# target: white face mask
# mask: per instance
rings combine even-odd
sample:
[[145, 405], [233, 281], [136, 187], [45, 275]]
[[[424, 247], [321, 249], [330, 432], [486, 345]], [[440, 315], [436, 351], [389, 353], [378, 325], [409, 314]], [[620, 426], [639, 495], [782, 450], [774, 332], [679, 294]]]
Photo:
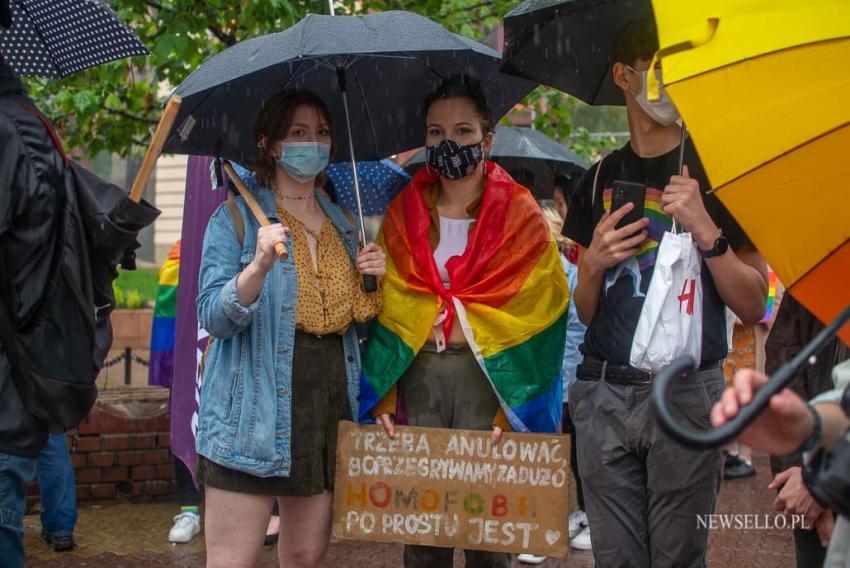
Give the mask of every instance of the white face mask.
[[659, 83], [659, 100], [653, 101], [649, 101], [647, 92], [648, 86], [648, 71], [638, 71], [627, 65], [628, 69], [635, 73], [640, 75], [641, 81], [641, 91], [636, 95], [634, 95], [636, 101], [643, 110], [654, 120], [660, 124], [666, 126], [671, 125], [679, 121], [680, 116], [678, 111], [664, 88], [662, 80], [661, 70], [656, 68], [655, 73]]

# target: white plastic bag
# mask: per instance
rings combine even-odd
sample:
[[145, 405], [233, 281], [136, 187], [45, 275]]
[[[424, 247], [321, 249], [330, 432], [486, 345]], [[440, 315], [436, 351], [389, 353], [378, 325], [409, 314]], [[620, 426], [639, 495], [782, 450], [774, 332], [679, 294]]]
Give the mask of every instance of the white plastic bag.
[[658, 252], [653, 274], [639, 319], [630, 354], [630, 366], [649, 372], [658, 372], [680, 356], [687, 355], [699, 363], [701, 359], [703, 289], [701, 279], [701, 257], [690, 233], [677, 233], [667, 232], [663, 236]]

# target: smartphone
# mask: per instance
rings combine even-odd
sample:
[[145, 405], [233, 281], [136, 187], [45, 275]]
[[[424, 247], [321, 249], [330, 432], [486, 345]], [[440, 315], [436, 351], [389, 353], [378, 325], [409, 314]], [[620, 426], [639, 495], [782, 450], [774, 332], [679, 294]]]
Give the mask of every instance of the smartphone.
[[625, 215], [616, 226], [617, 229], [635, 222], [644, 217], [644, 211], [646, 191], [646, 186], [643, 184], [632, 182], [616, 180], [613, 184], [611, 211], [613, 212], [628, 203], [634, 203], [634, 208]]

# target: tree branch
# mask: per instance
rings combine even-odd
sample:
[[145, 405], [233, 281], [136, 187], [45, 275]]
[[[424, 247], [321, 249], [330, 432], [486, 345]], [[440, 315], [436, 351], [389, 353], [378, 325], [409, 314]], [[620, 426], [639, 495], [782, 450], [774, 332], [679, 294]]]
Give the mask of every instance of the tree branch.
[[[220, 41], [224, 44], [229, 47], [237, 43], [237, 39], [233, 34], [225, 32], [220, 26], [210, 24], [206, 28]], [[143, 0], [146, 5], [159, 11], [164, 11], [173, 12], [164, 8], [161, 3], [156, 0]]]
[[228, 47], [236, 44], [237, 42], [236, 38], [232, 34], [224, 32], [219, 26], [208, 25], [209, 32], [210, 30], [216, 38]]
[[130, 119], [136, 121], [154, 125], [158, 124], [158, 120], [150, 118], [133, 114], [129, 112], [117, 109], [110, 108], [106, 108], [107, 112], [114, 115], [119, 116]]

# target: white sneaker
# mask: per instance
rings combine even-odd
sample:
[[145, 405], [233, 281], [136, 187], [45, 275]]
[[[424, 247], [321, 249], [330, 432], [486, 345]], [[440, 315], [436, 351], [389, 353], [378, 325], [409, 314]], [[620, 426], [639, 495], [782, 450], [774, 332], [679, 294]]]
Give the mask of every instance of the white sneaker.
[[575, 549], [580, 550], [592, 550], [590, 529], [588, 525], [580, 531], [577, 535], [570, 540], [570, 546]]
[[569, 538], [572, 539], [581, 532], [584, 528], [588, 526], [588, 522], [586, 512], [582, 511], [578, 511], [569, 515]]
[[188, 543], [200, 532], [201, 526], [200, 515], [193, 512], [187, 511], [180, 514], [174, 517], [174, 524], [169, 533], [169, 541], [173, 543]]
[[518, 559], [520, 563], [538, 565], [543, 563], [548, 558], [545, 556], [539, 556], [531, 554], [527, 554], [523, 553], [518, 555]]

